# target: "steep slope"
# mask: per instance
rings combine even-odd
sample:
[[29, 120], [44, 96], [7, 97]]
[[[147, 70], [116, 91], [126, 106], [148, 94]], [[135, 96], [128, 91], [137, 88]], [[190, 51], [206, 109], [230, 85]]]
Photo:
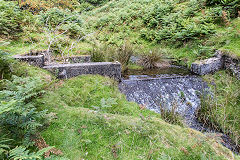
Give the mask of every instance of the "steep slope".
[[230, 14], [224, 7], [219, 5], [213, 6], [207, 6], [204, 0], [199, 1], [195, 0], [176, 1], [136, 0], [130, 1], [120, 0], [118, 1], [112, 1], [99, 8], [93, 10], [82, 14], [83, 19], [86, 21], [86, 27], [91, 31], [100, 30], [96, 37], [96, 41], [103, 44], [114, 45], [118, 46], [124, 44], [125, 41], [129, 41], [135, 48], [136, 54], [140, 54], [156, 48], [166, 56], [170, 56], [178, 59], [185, 63], [189, 64], [196, 59], [203, 59], [213, 55], [216, 49], [223, 49], [234, 55], [238, 55], [240, 35], [239, 28], [240, 21], [239, 18], [232, 20], [229, 18]]

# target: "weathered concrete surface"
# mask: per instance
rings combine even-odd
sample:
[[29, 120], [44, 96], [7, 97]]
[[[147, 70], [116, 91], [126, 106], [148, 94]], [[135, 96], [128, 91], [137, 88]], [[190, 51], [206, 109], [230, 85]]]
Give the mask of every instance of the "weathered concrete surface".
[[84, 56], [80, 56], [66, 57], [68, 58], [70, 63], [86, 63], [91, 62], [91, 56], [89, 55], [82, 55]]
[[239, 59], [233, 58], [229, 56], [223, 56], [224, 62], [224, 68], [231, 71], [235, 77], [236, 76], [240, 81], [240, 61]]
[[220, 56], [216, 57], [215, 57], [204, 60], [199, 61], [192, 63], [191, 67], [191, 71], [196, 74], [200, 75], [204, 75], [208, 74], [213, 73], [222, 69], [223, 69], [224, 65], [224, 61], [222, 57]]
[[44, 55], [28, 56], [30, 55], [16, 55], [12, 57], [18, 60], [27, 62], [31, 65], [34, 65], [39, 67], [43, 67], [44, 65]]
[[80, 56], [75, 56], [67, 57], [61, 58], [63, 57], [59, 58], [55, 58], [54, 60], [60, 61], [64, 61], [71, 64], [74, 63], [86, 63], [91, 62], [91, 56], [89, 55], [84, 55]]
[[216, 52], [215, 57], [200, 61], [199, 61], [192, 63], [191, 67], [191, 71], [196, 74], [201, 75], [205, 75], [211, 73], [213, 73], [222, 69], [224, 69], [228, 70], [233, 73], [233, 75], [240, 79], [240, 59], [232, 56], [228, 54], [223, 54], [225, 53], [219, 50], [217, 51]]
[[168, 77], [153, 78], [149, 77], [145, 77], [145, 79], [141, 78], [142, 79], [131, 78], [127, 80], [122, 80], [119, 86], [120, 91], [126, 95], [127, 100], [135, 102], [144, 106], [149, 109], [159, 113], [163, 110], [175, 111], [184, 117], [186, 122], [190, 127], [197, 128], [198, 130], [202, 130], [202, 127], [197, 123], [197, 119], [195, 116], [195, 112], [200, 106], [201, 99], [200, 95], [205, 93], [208, 89], [207, 83], [204, 82], [200, 77], [194, 76], [169, 75], [168, 75]]
[[97, 62], [95, 63], [84, 63], [68, 64], [64, 64], [52, 65], [43, 67], [43, 68], [48, 70], [57, 76], [58, 78], [63, 79], [71, 78], [79, 75], [88, 74], [98, 74], [103, 76], [107, 76], [119, 81], [120, 81], [121, 77], [121, 65], [120, 63], [104, 62]]

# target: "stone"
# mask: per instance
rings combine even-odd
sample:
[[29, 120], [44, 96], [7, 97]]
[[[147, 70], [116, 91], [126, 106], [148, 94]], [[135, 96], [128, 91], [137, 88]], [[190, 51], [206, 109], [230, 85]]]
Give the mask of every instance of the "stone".
[[45, 66], [43, 68], [47, 70], [48, 70], [54, 74], [60, 79], [65, 79], [75, 77], [80, 75], [89, 74], [98, 74], [103, 76], [107, 76], [116, 80], [119, 81], [121, 80], [121, 65], [120, 63], [104, 62], [93, 62], [91, 63], [84, 63], [66, 64], [61, 64]]
[[191, 67], [191, 71], [196, 74], [199, 75], [204, 75], [208, 74], [213, 73], [222, 69], [223, 69], [224, 65], [224, 61], [222, 57], [220, 56], [216, 56], [218, 57], [215, 57], [204, 60], [199, 61], [192, 63]]
[[31, 65], [37, 66], [39, 67], [43, 67], [44, 65], [44, 55], [37, 55], [33, 56], [25, 55], [15, 55], [12, 57], [20, 61], [24, 61], [30, 64]]

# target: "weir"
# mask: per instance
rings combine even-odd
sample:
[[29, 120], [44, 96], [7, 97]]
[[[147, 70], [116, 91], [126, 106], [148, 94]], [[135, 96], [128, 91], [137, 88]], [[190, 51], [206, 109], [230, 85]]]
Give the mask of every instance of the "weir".
[[[146, 76], [147, 71], [143, 71], [144, 75], [140, 75], [139, 71], [135, 72], [139, 75], [128, 75], [124, 77], [119, 85], [120, 91], [125, 94], [129, 101], [133, 101], [144, 106], [144, 107], [157, 113], [161, 113], [161, 109], [177, 112], [181, 116], [182, 116], [186, 125], [191, 128], [205, 133], [217, 133], [221, 135], [222, 140], [222, 144], [233, 151], [238, 151], [234, 144], [229, 137], [204, 125], [198, 121], [196, 114], [197, 111], [201, 105], [201, 95], [207, 94], [211, 94], [207, 83], [203, 81], [201, 77], [195, 75], [191, 75], [190, 71], [186, 76], [186, 70], [181, 70], [177, 69], [179, 74], [163, 74], [155, 75], [151, 74]], [[161, 74], [161, 71], [157, 72]]]

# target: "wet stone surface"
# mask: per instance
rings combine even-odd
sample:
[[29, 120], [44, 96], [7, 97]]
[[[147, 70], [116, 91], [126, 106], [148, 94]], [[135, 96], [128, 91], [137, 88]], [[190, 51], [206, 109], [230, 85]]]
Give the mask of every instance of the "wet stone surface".
[[[124, 93], [129, 101], [133, 101], [139, 104], [143, 105], [148, 109], [153, 111], [159, 113], [161, 112], [161, 108], [171, 110], [174, 106], [174, 111], [180, 114], [184, 119], [185, 124], [189, 127], [202, 132], [207, 133], [216, 133], [221, 135], [222, 140], [222, 144], [233, 151], [236, 151], [236, 148], [229, 137], [221, 133], [217, 132], [202, 124], [197, 120], [196, 113], [201, 103], [201, 94], [210, 94], [209, 89], [207, 83], [203, 81], [201, 77], [194, 75], [186, 75], [186, 72], [179, 72], [180, 74], [173, 73], [170, 69], [163, 74], [156, 74], [157, 75], [148, 74], [152, 72], [143, 71], [141, 76], [141, 72], [139, 70], [136, 72], [131, 71], [138, 74], [132, 75], [128, 74], [122, 76], [124, 77], [119, 85], [119, 88], [122, 93]], [[157, 72], [161, 73], [161, 71]]]
[[[176, 106], [176, 112], [185, 117], [191, 119], [194, 114], [196, 110], [200, 105], [200, 94], [204, 92], [208, 87], [206, 83], [202, 81], [202, 79], [196, 76], [184, 76], [168, 75], [164, 75], [164, 77], [158, 78], [153, 78], [144, 76], [146, 79], [135, 79], [123, 80], [119, 85], [120, 91], [126, 95], [129, 101], [134, 101], [145, 106], [145, 107], [158, 113], [160, 113], [161, 107], [167, 109], [172, 110], [172, 106]], [[193, 124], [189, 124], [190, 126]]]

